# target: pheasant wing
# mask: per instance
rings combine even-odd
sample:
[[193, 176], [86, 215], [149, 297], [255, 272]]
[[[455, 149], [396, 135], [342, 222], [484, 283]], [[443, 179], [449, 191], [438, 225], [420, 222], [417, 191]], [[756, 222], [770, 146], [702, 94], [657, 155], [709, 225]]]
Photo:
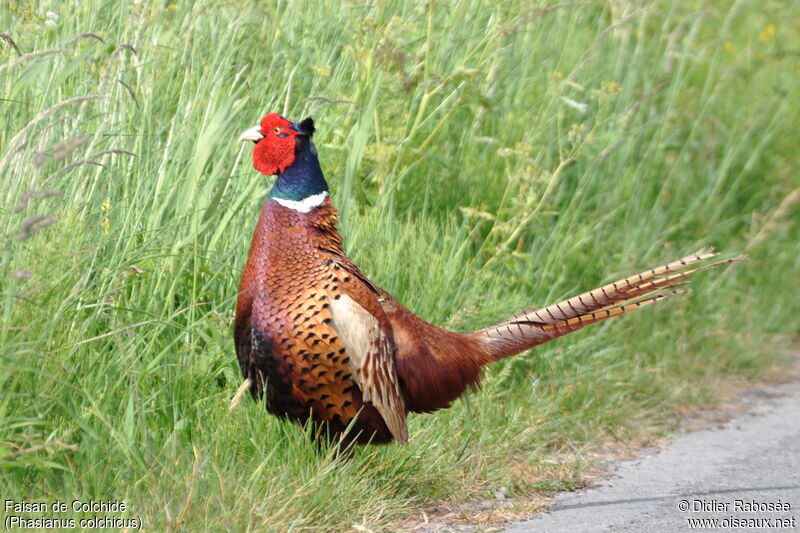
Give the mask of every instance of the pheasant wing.
[[373, 404], [382, 417], [393, 436], [401, 442], [407, 442], [406, 407], [399, 385], [395, 362], [395, 348], [391, 340], [382, 329], [377, 319], [348, 295], [342, 294], [329, 301], [332, 318], [332, 326], [345, 344], [355, 379], [361, 389], [363, 401]]

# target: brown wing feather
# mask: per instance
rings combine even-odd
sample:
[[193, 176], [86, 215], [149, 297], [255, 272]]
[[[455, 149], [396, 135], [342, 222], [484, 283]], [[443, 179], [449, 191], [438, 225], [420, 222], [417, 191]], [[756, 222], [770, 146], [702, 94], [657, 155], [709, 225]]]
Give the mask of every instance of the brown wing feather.
[[395, 349], [390, 339], [381, 328], [378, 320], [348, 295], [343, 294], [329, 301], [332, 318], [332, 326], [344, 343], [347, 351], [356, 381], [361, 389], [363, 400], [375, 406], [394, 437], [401, 442], [407, 442], [406, 407], [399, 385], [395, 363]]

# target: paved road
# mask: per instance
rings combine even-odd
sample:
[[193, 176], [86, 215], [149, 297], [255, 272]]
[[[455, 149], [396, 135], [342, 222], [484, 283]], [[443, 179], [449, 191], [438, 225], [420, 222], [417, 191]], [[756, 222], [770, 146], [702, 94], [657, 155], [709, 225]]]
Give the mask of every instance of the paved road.
[[[763, 531], [800, 531], [800, 384], [792, 383], [760, 389], [750, 393], [748, 411], [733, 418], [720, 429], [703, 430], [679, 437], [666, 448], [632, 460], [622, 461], [614, 476], [600, 482], [600, 487], [576, 493], [568, 493], [557, 496], [548, 514], [513, 524], [506, 533], [539, 532], [584, 532], [607, 531], [636, 532], [652, 531], [667, 532], [686, 532], [694, 529], [718, 531], [759, 529]], [[690, 524], [689, 519], [718, 519], [716, 526], [711, 522]], [[759, 510], [753, 508], [753, 502], [769, 505]]]

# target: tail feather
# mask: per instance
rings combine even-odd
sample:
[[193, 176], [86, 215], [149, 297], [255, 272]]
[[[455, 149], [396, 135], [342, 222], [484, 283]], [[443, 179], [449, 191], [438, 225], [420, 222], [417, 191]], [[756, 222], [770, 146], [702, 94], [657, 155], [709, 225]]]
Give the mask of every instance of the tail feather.
[[650, 304], [674, 295], [691, 292], [680, 288], [690, 282], [687, 278], [699, 272], [734, 262], [744, 260], [747, 256], [740, 256], [687, 270], [689, 266], [718, 255], [712, 251], [706, 249], [676, 261], [606, 285], [541, 309], [528, 309], [516, 314], [508, 320], [473, 333], [480, 341], [491, 358], [495, 360], [512, 355], [584, 327]]
[[675, 289], [670, 291], [636, 301], [605, 308], [597, 311], [562, 320], [552, 324], [545, 324], [540, 326], [543, 331], [557, 333], [562, 335], [582, 328], [588, 325], [608, 319], [673, 296], [681, 294], [687, 294], [692, 291], [688, 289]]

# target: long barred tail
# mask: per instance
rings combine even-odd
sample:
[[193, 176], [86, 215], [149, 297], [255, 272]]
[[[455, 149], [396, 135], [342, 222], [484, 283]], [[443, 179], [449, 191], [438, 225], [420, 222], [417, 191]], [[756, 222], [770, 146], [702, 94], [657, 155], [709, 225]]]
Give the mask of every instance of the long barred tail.
[[542, 309], [527, 309], [502, 322], [471, 334], [483, 347], [486, 353], [494, 360], [510, 356], [589, 325], [656, 302], [671, 296], [688, 292], [680, 287], [688, 283], [687, 277], [699, 272], [730, 263], [745, 260], [747, 256], [740, 256], [689, 269], [692, 265], [718, 255], [711, 250], [706, 249], [676, 261], [606, 285]]

